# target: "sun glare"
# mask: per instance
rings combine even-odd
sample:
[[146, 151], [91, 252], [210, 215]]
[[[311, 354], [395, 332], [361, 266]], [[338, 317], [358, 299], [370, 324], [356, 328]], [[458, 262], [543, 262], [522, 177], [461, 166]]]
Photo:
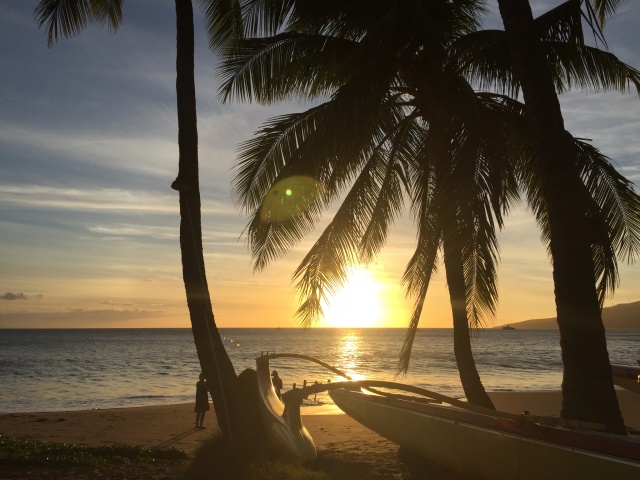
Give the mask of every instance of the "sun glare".
[[330, 301], [323, 305], [324, 315], [324, 324], [329, 327], [344, 328], [358, 328], [382, 326], [383, 312], [381, 297], [383, 287], [374, 277], [374, 272], [364, 266], [353, 269], [344, 288], [335, 295]]

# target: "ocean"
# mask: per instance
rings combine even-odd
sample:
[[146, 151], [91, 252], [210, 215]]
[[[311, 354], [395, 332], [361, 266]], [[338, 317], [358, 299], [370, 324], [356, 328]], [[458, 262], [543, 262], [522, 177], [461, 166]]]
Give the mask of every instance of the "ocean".
[[[83, 410], [182, 403], [194, 401], [196, 383], [200, 370], [190, 329], [70, 329], [14, 330], [0, 330], [0, 413]], [[255, 368], [255, 359], [263, 351], [282, 353], [298, 353], [313, 356], [344, 371], [353, 377], [400, 381], [455, 397], [463, 396], [453, 354], [452, 329], [422, 329], [417, 333], [410, 370], [406, 377], [395, 377], [395, 369], [405, 333], [404, 329], [312, 329], [220, 329], [221, 335], [237, 373], [247, 368]], [[562, 374], [558, 332], [554, 330], [511, 330], [487, 329], [475, 333], [472, 340], [475, 359], [485, 388], [491, 391], [560, 390]], [[315, 364], [295, 359], [274, 359], [271, 367], [278, 370], [286, 391], [295, 383], [336, 381], [340, 378]], [[640, 330], [615, 330], [606, 333], [611, 362], [630, 365], [640, 358]], [[309, 414], [314, 406], [332, 403], [327, 394], [319, 394], [304, 405]]]

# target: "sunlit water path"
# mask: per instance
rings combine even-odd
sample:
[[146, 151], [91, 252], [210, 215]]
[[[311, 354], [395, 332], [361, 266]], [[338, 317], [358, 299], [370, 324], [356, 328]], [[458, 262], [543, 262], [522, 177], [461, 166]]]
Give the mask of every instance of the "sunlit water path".
[[[187, 329], [101, 329], [97, 330], [0, 330], [0, 412], [53, 411], [167, 404], [193, 401], [199, 368], [191, 331]], [[300, 353], [316, 357], [358, 378], [370, 378], [401, 381], [453, 396], [463, 396], [453, 356], [452, 329], [423, 329], [419, 331], [414, 346], [414, 354], [409, 374], [404, 378], [394, 377], [398, 356], [405, 333], [403, 329], [314, 329], [222, 329], [221, 333], [237, 372], [254, 367], [256, 357], [263, 351]], [[523, 390], [556, 390], [560, 388], [562, 372], [558, 333], [553, 330], [522, 330], [504, 331], [491, 329], [476, 334], [473, 339], [474, 354], [484, 384], [488, 391]], [[293, 359], [277, 359], [271, 363], [279, 372], [287, 390], [294, 383], [334, 380], [340, 379], [315, 364]], [[612, 331], [607, 334], [611, 363], [633, 364], [640, 355], [640, 331]], [[317, 404], [331, 403], [327, 395], [318, 394]], [[307, 405], [309, 414], [315, 405]]]

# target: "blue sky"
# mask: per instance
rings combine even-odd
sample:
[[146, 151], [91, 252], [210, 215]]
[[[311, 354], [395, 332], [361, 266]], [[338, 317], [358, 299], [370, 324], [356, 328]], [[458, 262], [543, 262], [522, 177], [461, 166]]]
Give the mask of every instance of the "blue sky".
[[[0, 40], [5, 47], [0, 54], [0, 304], [0, 327], [116, 327], [189, 326], [180, 269], [178, 197], [169, 187], [177, 172], [177, 122], [175, 108], [175, 14], [172, 0], [125, 1], [123, 22], [116, 35], [91, 25], [78, 36], [47, 47], [45, 31], [38, 30], [32, 14], [37, 1], [0, 1]], [[267, 117], [304, 107], [295, 104], [272, 106], [221, 104], [217, 96], [216, 57], [210, 50], [196, 4], [196, 78], [206, 267], [217, 321], [220, 326], [295, 326], [291, 275], [314, 236], [260, 274], [254, 274], [242, 231], [248, 219], [235, 207], [229, 190], [237, 143], [249, 138]], [[512, 212], [501, 238], [500, 303], [496, 324], [555, 315], [550, 265], [531, 216], [523, 207]], [[561, 97], [566, 126], [573, 134], [591, 139], [636, 185], [640, 180], [640, 99], [634, 90], [627, 95], [570, 93]], [[406, 326], [410, 307], [399, 286], [402, 270], [412, 252], [415, 234], [407, 219], [398, 223], [387, 247], [372, 271], [385, 292], [385, 325]], [[640, 15], [632, 2], [625, 2], [605, 29], [610, 49], [629, 65], [640, 66], [640, 48], [637, 43]], [[450, 315], [445, 284], [441, 273], [433, 284], [423, 319], [423, 326], [450, 326]], [[606, 305], [638, 300], [640, 270], [634, 265], [622, 266], [620, 291]], [[532, 1], [536, 14], [560, 2]], [[487, 25], [500, 28], [499, 19], [490, 16]]]

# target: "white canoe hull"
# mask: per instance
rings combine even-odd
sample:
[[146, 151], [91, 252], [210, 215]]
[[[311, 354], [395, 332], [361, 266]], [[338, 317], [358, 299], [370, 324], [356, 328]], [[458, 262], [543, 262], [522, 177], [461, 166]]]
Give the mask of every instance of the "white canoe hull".
[[264, 360], [257, 360], [256, 365], [257, 376], [260, 399], [260, 412], [263, 424], [271, 441], [283, 452], [306, 461], [316, 460], [317, 455], [315, 445], [311, 436], [301, 421], [299, 405], [292, 405], [286, 408], [282, 401], [277, 396], [271, 380], [268, 359], [266, 356]]
[[[640, 441], [601, 433], [580, 433], [557, 428], [521, 423], [443, 406], [418, 404], [414, 402], [383, 397], [345, 390], [336, 390], [330, 393], [334, 401], [343, 411], [365, 426], [397, 444], [457, 473], [459, 478], [497, 480], [549, 480], [553, 479], [608, 480], [625, 480], [640, 479]], [[583, 447], [589, 444], [606, 444], [605, 453], [586, 450], [571, 444], [566, 438], [559, 443], [557, 437], [571, 437], [579, 434], [578, 443]], [[614, 443], [622, 441], [627, 451], [636, 452], [635, 458], [618, 458], [613, 456], [616, 449]]]

